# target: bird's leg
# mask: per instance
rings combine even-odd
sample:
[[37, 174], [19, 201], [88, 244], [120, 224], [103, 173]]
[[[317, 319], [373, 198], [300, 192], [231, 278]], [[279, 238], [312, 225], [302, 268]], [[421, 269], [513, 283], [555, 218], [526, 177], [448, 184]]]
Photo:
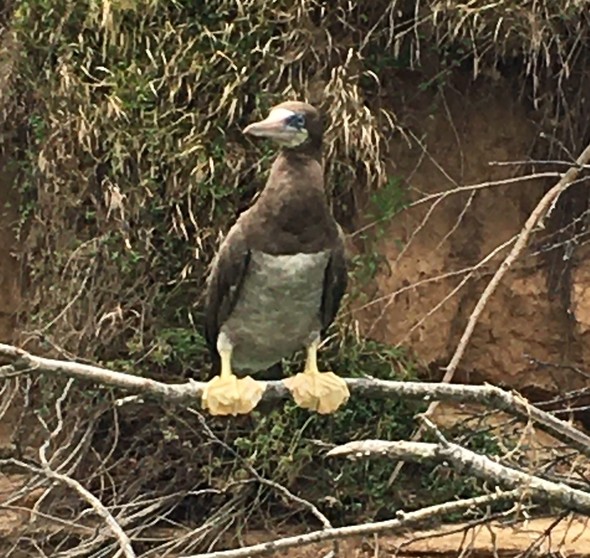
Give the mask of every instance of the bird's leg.
[[220, 375], [215, 377], [206, 384], [202, 397], [202, 407], [213, 415], [234, 415], [250, 413], [256, 406], [260, 400], [265, 389], [264, 383], [256, 381], [251, 377], [238, 378], [232, 373], [231, 361], [232, 347], [224, 346], [218, 349], [221, 361], [221, 368]]
[[304, 371], [283, 381], [291, 393], [296, 403], [301, 407], [315, 411], [321, 414], [329, 414], [334, 412], [342, 405], [346, 403], [350, 395], [346, 382], [332, 372], [320, 372], [317, 363], [317, 352], [320, 340], [318, 335], [309, 345], [307, 349], [307, 357]]

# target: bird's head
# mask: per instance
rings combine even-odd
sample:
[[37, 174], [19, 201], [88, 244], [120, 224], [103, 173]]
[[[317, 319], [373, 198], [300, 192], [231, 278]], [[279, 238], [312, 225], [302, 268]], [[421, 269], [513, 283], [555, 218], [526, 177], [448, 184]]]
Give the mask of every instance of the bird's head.
[[304, 102], [292, 101], [286, 101], [272, 108], [265, 119], [248, 125], [242, 132], [255, 136], [270, 138], [283, 147], [293, 149], [305, 146], [320, 146], [322, 141], [323, 127], [319, 112], [312, 106]]

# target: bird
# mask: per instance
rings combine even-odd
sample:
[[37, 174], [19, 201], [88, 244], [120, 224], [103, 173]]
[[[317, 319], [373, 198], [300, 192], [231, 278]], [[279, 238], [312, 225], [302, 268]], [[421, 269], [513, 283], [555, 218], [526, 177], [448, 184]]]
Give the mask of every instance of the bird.
[[317, 352], [326, 331], [335, 319], [347, 287], [347, 260], [343, 230], [333, 216], [325, 188], [322, 149], [324, 128], [322, 115], [314, 106], [302, 101], [285, 101], [271, 108], [265, 119], [247, 125], [243, 130], [244, 135], [272, 140], [279, 148], [265, 185], [254, 204], [241, 213], [222, 241], [212, 261], [206, 282], [205, 305], [205, 337], [217, 374], [206, 383], [202, 393], [202, 408], [214, 416], [249, 414], [261, 400], [266, 385], [252, 377], [273, 367], [299, 350], [307, 349], [304, 371], [282, 380], [298, 406], [322, 414], [332, 414], [348, 401], [350, 394], [345, 380], [330, 371], [322, 372], [318, 369]]

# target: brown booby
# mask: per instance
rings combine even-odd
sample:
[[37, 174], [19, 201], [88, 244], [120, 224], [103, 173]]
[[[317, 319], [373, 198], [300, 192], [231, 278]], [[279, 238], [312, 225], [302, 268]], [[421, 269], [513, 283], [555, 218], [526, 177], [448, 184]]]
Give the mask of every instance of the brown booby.
[[248, 125], [242, 133], [274, 140], [282, 148], [273, 164], [266, 184], [255, 204], [241, 214], [224, 239], [214, 259], [207, 282], [205, 332], [215, 367], [219, 374], [207, 383], [202, 400], [203, 408], [215, 415], [232, 415], [249, 413], [258, 403], [265, 389], [264, 383], [255, 380], [248, 374], [266, 370], [303, 347], [307, 349], [307, 357], [304, 371], [284, 381], [299, 406], [325, 414], [334, 412], [349, 399], [349, 392], [345, 381], [331, 372], [319, 372], [317, 362], [318, 345], [327, 328], [334, 320], [347, 285], [347, 274], [343, 232], [331, 213], [325, 190], [322, 161], [323, 126], [319, 112], [309, 104], [301, 102], [284, 102], [272, 108], [266, 119]]

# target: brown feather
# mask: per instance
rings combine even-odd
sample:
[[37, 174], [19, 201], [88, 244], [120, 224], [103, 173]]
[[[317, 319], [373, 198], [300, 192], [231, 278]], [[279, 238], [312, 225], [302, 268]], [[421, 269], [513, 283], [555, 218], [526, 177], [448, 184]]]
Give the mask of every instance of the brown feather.
[[321, 310], [321, 316], [322, 328], [321, 335], [324, 336], [327, 330], [335, 319], [348, 284], [346, 254], [343, 233], [341, 232], [339, 241], [333, 249], [331, 255], [330, 259], [326, 268]]

